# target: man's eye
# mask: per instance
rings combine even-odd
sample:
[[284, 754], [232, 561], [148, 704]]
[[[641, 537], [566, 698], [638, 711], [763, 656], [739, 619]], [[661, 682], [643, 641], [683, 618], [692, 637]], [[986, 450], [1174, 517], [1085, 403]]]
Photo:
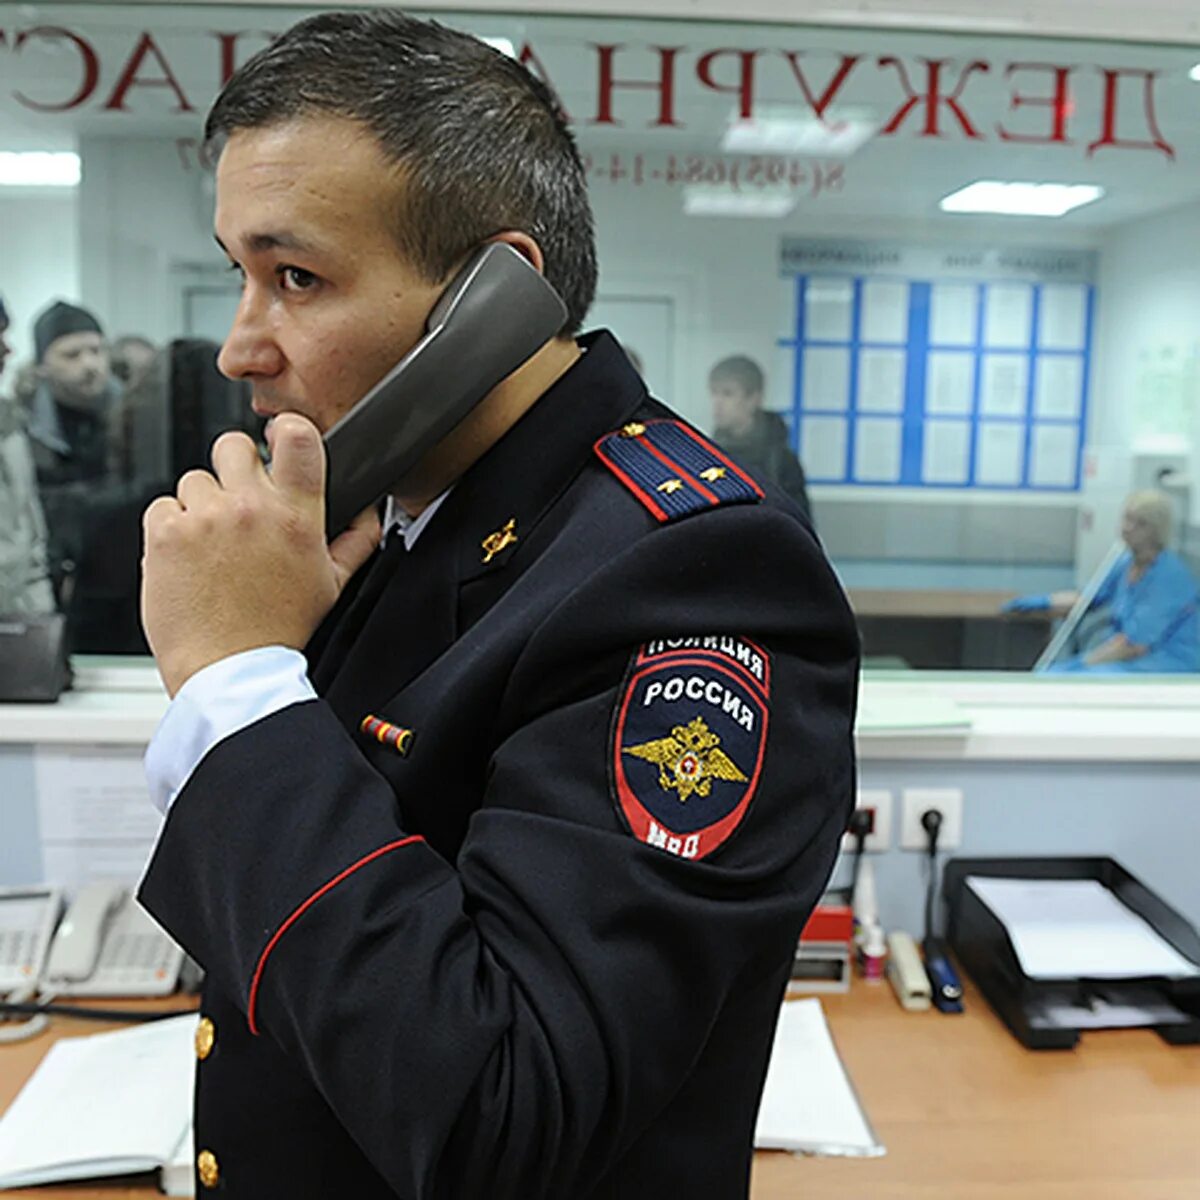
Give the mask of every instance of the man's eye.
[[302, 291], [310, 289], [317, 283], [317, 277], [312, 273], [304, 269], [290, 266], [283, 266], [278, 269], [278, 275], [285, 289], [292, 291]]

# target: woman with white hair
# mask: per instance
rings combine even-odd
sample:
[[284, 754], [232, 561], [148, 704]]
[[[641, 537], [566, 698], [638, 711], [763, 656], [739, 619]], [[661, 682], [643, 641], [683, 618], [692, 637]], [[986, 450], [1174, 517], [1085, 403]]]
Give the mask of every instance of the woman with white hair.
[[[1095, 648], [1048, 668], [1055, 672], [1172, 673], [1200, 671], [1200, 590], [1184, 560], [1168, 548], [1171, 536], [1172, 512], [1170, 500], [1161, 492], [1149, 490], [1132, 493], [1125, 502], [1120, 533], [1127, 548], [1110, 570], [1089, 606], [1089, 611], [1107, 610], [1107, 626]], [[1077, 592], [1061, 592], [1046, 596], [1023, 597], [1005, 606], [1008, 611], [1070, 610], [1078, 598]]]

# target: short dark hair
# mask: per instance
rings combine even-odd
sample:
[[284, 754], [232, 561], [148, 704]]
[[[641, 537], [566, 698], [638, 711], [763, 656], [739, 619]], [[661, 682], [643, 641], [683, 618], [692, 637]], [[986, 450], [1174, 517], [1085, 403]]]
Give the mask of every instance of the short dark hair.
[[731, 383], [740, 388], [745, 395], [763, 394], [765, 387], [765, 378], [761, 367], [753, 360], [745, 356], [732, 356], [719, 361], [711, 370], [709, 376], [709, 386], [721, 383]]
[[578, 332], [594, 296], [597, 271], [593, 221], [581, 159], [563, 112], [550, 89], [517, 62], [470, 35], [395, 11], [321, 13], [298, 23], [236, 71], [217, 98], [206, 120], [205, 137], [210, 151], [239, 129], [264, 127], [318, 112], [360, 121], [374, 134], [386, 155], [405, 169], [406, 183], [397, 225], [399, 245], [418, 270], [431, 281], [441, 280], [468, 252], [503, 230], [521, 230], [535, 239], [543, 252], [545, 276], [563, 298], [569, 312], [563, 335]]

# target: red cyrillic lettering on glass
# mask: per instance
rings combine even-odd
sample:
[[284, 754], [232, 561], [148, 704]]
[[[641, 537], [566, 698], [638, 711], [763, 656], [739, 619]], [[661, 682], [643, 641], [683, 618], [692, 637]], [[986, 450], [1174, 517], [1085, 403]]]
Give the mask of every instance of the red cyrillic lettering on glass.
[[940, 111], [944, 104], [957, 120], [964, 134], [973, 140], [984, 140], [983, 134], [974, 126], [961, 103], [962, 95], [971, 76], [977, 72], [986, 73], [990, 71], [990, 64], [979, 60], [968, 63], [963, 67], [954, 90], [947, 94], [942, 91], [942, 73], [950, 60], [919, 59], [927, 71], [926, 91], [922, 93], [914, 91], [904, 61], [893, 56], [885, 56], [878, 60], [878, 66], [895, 68], [907, 98], [881, 132], [885, 135], [895, 135], [911, 114], [923, 101], [925, 105], [925, 124], [919, 136], [941, 138]]
[[861, 56], [857, 55], [852, 56], [843, 54], [838, 69], [820, 97], [816, 98], [799, 62], [802, 53], [787, 51], [784, 55], [788, 62], [806, 100], [817, 117], [824, 122], [826, 111], [846, 83], [850, 75], [861, 60]]
[[[719, 93], [736, 94], [739, 98], [739, 119], [748, 121], [753, 117], [754, 105], [754, 89], [756, 61], [762, 51], [743, 51], [732, 49], [718, 49], [702, 54], [697, 63], [697, 77], [703, 86]], [[737, 83], [731, 85], [718, 83], [714, 77], [713, 66], [717, 59], [734, 56], [739, 62]]]
[[[1103, 121], [1101, 137], [1089, 145], [1087, 153], [1089, 158], [1099, 149], [1106, 147], [1134, 150], [1151, 150], [1163, 153], [1172, 162], [1176, 157], [1175, 148], [1167, 141], [1159, 126], [1156, 113], [1154, 87], [1161, 72], [1129, 68], [1101, 68], [1105, 81], [1103, 107]], [[1126, 140], [1118, 136], [1120, 81], [1122, 77], [1142, 78], [1144, 83], [1143, 100], [1144, 113], [1151, 140]]]
[[[174, 93], [178, 106], [174, 111], [182, 113], [195, 111], [163, 54], [150, 33], [143, 33], [119, 78], [104, 108], [111, 111], [126, 111], [125, 104], [129, 92], [135, 87], [149, 87], [168, 88]], [[138, 74], [145, 60], [152, 57], [161, 72], [161, 77], [139, 78]]]
[[660, 99], [658, 118], [649, 127], [682, 127], [682, 123], [675, 118], [675, 75], [676, 59], [682, 48], [654, 47], [661, 60], [658, 81], [636, 80], [617, 80], [614, 76], [614, 59], [616, 52], [625, 48], [621, 45], [595, 45], [599, 55], [599, 91], [596, 117], [590, 124], [621, 127], [622, 123], [613, 117], [613, 94], [616, 88], [657, 91]]
[[14, 97], [22, 106], [38, 112], [53, 113], [69, 111], [85, 103], [93, 94], [98, 84], [100, 75], [100, 62], [95, 49], [79, 35], [60, 27], [42, 26], [18, 33], [14, 41], [14, 50], [18, 52], [30, 41], [36, 39], [47, 40], [64, 39], [72, 44], [79, 52], [82, 68], [82, 78], [76, 91], [65, 101], [39, 101], [20, 92], [14, 92]]
[[1014, 89], [1011, 95], [1011, 109], [1015, 111], [1024, 107], [1048, 108], [1052, 113], [1051, 132], [1047, 134], [1015, 133], [998, 124], [997, 131], [1001, 140], [1007, 142], [1034, 145], [1072, 144], [1068, 135], [1068, 124], [1075, 111], [1075, 105], [1070, 92], [1070, 78], [1073, 68], [1044, 63], [1016, 63], [1008, 65], [1005, 75], [1010, 81], [1018, 71], [1051, 72], [1053, 91], [1050, 96], [1028, 96]]

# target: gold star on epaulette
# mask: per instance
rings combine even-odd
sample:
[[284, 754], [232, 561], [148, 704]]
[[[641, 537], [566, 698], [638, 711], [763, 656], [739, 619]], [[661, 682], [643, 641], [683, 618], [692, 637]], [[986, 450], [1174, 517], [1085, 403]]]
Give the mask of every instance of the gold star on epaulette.
[[672, 478], [657, 486], [656, 491], [670, 495], [682, 489], [684, 485], [682, 481], [676, 478]]
[[636, 438], [645, 434], [646, 430], [645, 425], [637, 422], [632, 422], [625, 425], [620, 432], [621, 436], [625, 438]]
[[723, 478], [727, 475], [727, 468], [719, 466], [713, 466], [702, 472], [699, 477], [707, 482], [715, 482]]

